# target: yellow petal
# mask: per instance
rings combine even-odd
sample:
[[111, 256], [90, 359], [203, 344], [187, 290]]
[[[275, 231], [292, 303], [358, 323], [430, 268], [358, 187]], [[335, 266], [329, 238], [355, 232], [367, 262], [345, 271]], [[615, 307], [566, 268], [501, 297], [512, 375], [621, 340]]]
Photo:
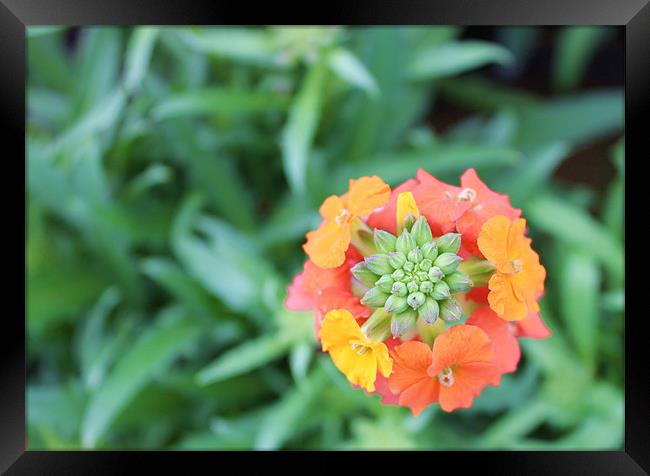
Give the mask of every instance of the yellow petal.
[[335, 268], [341, 265], [345, 260], [345, 255], [350, 243], [351, 237], [349, 225], [340, 226], [333, 222], [326, 222], [317, 230], [308, 232], [306, 235], [307, 241], [303, 246], [304, 251], [317, 266], [323, 268]]
[[373, 349], [378, 366], [378, 370], [384, 377], [388, 378], [391, 374], [393, 361], [389, 356], [389, 352], [387, 346], [382, 343], [378, 343], [373, 345]]
[[410, 214], [417, 220], [420, 215], [419, 210], [412, 193], [410, 192], [403, 192], [398, 195], [396, 209], [396, 221], [398, 233], [401, 233], [405, 217]]
[[328, 351], [330, 348], [340, 346], [349, 346], [351, 340], [364, 340], [365, 338], [353, 315], [347, 309], [335, 309], [330, 311], [324, 316], [321, 329], [319, 334], [321, 341], [323, 351]]
[[357, 180], [350, 179], [348, 201], [349, 209], [352, 215], [360, 217], [370, 214], [374, 210], [383, 206], [389, 201], [391, 192], [390, 187], [380, 178], [376, 176], [370, 177], [362, 177]]
[[353, 349], [350, 345], [330, 348], [330, 355], [335, 365], [346, 377], [352, 384], [358, 385], [372, 393], [375, 389], [374, 383], [376, 379], [377, 369], [377, 361], [372, 349], [366, 347], [366, 351], [360, 354], [358, 349]]

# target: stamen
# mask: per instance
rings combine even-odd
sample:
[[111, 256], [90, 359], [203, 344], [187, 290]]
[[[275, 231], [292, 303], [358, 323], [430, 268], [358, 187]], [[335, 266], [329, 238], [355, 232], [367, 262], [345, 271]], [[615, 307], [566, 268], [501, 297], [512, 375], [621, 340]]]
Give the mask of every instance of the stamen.
[[354, 350], [358, 348], [357, 352], [355, 352], [359, 355], [363, 355], [367, 350], [367, 347], [359, 344], [353, 343], [352, 342], [351, 347]]
[[470, 188], [464, 188], [458, 195], [458, 201], [467, 201], [472, 202], [475, 200], [476, 196], [476, 191]]
[[341, 226], [348, 220], [345, 219], [350, 216], [350, 212], [346, 209], [342, 209], [338, 216], [336, 216], [335, 220], [338, 225]]
[[522, 262], [520, 259], [516, 259], [511, 262], [512, 266], [515, 273], [518, 273], [522, 271]]
[[448, 367], [443, 370], [438, 376], [438, 377], [440, 384], [446, 387], [451, 387], [454, 383], [454, 379], [452, 370]]

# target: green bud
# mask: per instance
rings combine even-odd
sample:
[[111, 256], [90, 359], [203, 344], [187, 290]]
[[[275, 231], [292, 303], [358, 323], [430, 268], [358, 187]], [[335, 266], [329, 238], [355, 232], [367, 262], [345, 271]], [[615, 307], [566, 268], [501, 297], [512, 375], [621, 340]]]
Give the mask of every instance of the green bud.
[[390, 295], [386, 301], [384, 307], [385, 311], [389, 314], [400, 313], [407, 309], [408, 304], [407, 302], [407, 298], [394, 295]]
[[424, 304], [426, 298], [424, 294], [422, 292], [418, 291], [411, 294], [407, 297], [407, 301], [408, 305], [415, 309], [419, 308], [422, 304]]
[[395, 281], [399, 281], [405, 278], [405, 272], [401, 269], [396, 269], [391, 275]]
[[472, 285], [472, 280], [465, 274], [459, 271], [456, 271], [445, 277], [444, 281], [448, 284], [451, 292], [468, 291]]
[[439, 302], [440, 314], [441, 318], [447, 321], [457, 321], [461, 318], [462, 312], [460, 307], [453, 297]]
[[433, 283], [432, 283], [429, 281], [422, 281], [420, 285], [420, 291], [426, 294], [431, 293], [433, 289]]
[[438, 255], [438, 249], [434, 242], [428, 242], [430, 243], [426, 243], [420, 247], [423, 254], [423, 257], [432, 261], [436, 259]]
[[406, 255], [417, 246], [414, 238], [408, 231], [404, 230], [401, 235], [397, 238], [396, 245], [396, 251], [402, 252]]
[[414, 262], [408, 261], [404, 263], [403, 268], [404, 270], [408, 272], [412, 272], [415, 268], [415, 264], [413, 263]]
[[415, 218], [413, 214], [409, 213], [404, 217], [403, 224], [403, 229], [406, 230], [411, 230], [415, 222]]
[[391, 293], [396, 295], [398, 296], [405, 297], [408, 293], [407, 286], [405, 283], [401, 282], [395, 282], [392, 287], [391, 289]]
[[453, 253], [445, 252], [438, 256], [434, 263], [435, 266], [439, 267], [443, 274], [447, 275], [455, 271], [461, 262], [461, 258], [457, 255]]
[[371, 315], [362, 325], [361, 329], [370, 340], [377, 342], [383, 342], [390, 334], [390, 330], [391, 316], [382, 308], [377, 308]]
[[473, 258], [461, 263], [458, 269], [469, 276], [474, 286], [483, 286], [488, 284], [490, 278], [493, 274], [495, 270], [495, 265], [487, 260], [475, 258]]
[[423, 258], [422, 253], [420, 249], [416, 247], [408, 253], [408, 257], [407, 255], [408, 260], [414, 263], [419, 263]]
[[365, 261], [361, 261], [351, 268], [351, 272], [354, 277], [359, 280], [360, 283], [368, 287], [372, 287], [379, 277], [379, 276], [374, 273], [368, 269], [368, 265]]
[[451, 253], [455, 254], [459, 251], [461, 243], [461, 235], [458, 233], [448, 233], [437, 238], [436, 242], [438, 249], [439, 253]]
[[428, 279], [428, 275], [426, 272], [420, 271], [416, 273], [415, 274], [420, 282], [427, 281]]
[[418, 315], [425, 323], [432, 324], [438, 319], [440, 310], [439, 309], [439, 305], [437, 301], [429, 297], [428, 296], [422, 306], [418, 308]]
[[395, 314], [392, 316], [390, 328], [391, 332], [394, 337], [398, 337], [403, 335], [411, 329], [415, 323], [417, 319], [417, 313], [411, 309], [407, 309], [407, 310], [399, 314]]
[[389, 274], [393, 272], [393, 267], [390, 265], [388, 256], [384, 254], [375, 254], [365, 258], [365, 262], [366, 262], [369, 270], [378, 275]]
[[449, 285], [444, 281], [440, 281], [434, 285], [432, 290], [431, 297], [436, 300], [441, 300], [450, 298], [451, 294]]
[[360, 281], [354, 276], [352, 276], [351, 281], [351, 289], [353, 294], [357, 297], [361, 297], [373, 286], [368, 286], [364, 284]]
[[417, 245], [421, 246], [426, 243], [431, 242], [432, 238], [432, 233], [430, 228], [425, 217], [424, 216], [420, 216], [411, 229], [411, 233], [416, 241]]
[[389, 295], [377, 287], [373, 287], [367, 291], [361, 299], [361, 304], [366, 306], [375, 308], [382, 307], [385, 303], [389, 296]]
[[388, 252], [388, 257], [390, 265], [395, 269], [399, 269], [403, 266], [407, 259], [404, 253], [400, 252], [390, 252], [389, 254]]
[[426, 272], [430, 269], [432, 265], [432, 261], [429, 259], [425, 259], [427, 258], [421, 260], [418, 264], [418, 268], [423, 271]]
[[431, 282], [435, 283], [441, 280], [444, 276], [444, 275], [438, 266], [434, 266], [429, 269], [428, 273], [428, 277]]
[[409, 293], [414, 293], [418, 291], [419, 289], [419, 285], [413, 281], [409, 281], [406, 286]]
[[390, 233], [383, 230], [375, 229], [374, 234], [374, 241], [377, 248], [383, 253], [387, 253], [395, 251], [396, 237]]
[[380, 288], [383, 291], [390, 294], [394, 280], [391, 276], [386, 274], [381, 277], [375, 284], [375, 286]]

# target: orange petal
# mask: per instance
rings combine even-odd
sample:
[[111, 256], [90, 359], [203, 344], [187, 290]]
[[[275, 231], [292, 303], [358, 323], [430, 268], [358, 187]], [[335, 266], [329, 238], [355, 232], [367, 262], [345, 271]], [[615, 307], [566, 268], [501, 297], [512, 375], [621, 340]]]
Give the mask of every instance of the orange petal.
[[343, 210], [345, 208], [343, 202], [337, 195], [332, 195], [327, 197], [320, 207], [319, 212], [323, 218], [330, 221], [334, 221], [336, 218]]
[[443, 410], [449, 412], [461, 408], [468, 408], [472, 405], [474, 397], [478, 396], [483, 389], [496, 378], [494, 377], [498, 372], [495, 366], [489, 363], [476, 362], [464, 365], [453, 371], [454, 373], [454, 383], [449, 387], [440, 385], [439, 404]]
[[370, 177], [362, 177], [357, 180], [350, 179], [348, 203], [350, 211], [354, 216], [362, 217], [369, 214], [374, 210], [383, 206], [389, 201], [391, 192], [390, 188], [382, 179], [376, 176]]
[[433, 345], [433, 359], [431, 364], [427, 371], [430, 376], [435, 377], [444, 369], [453, 365], [455, 366], [464, 365], [471, 363], [491, 363], [493, 356], [492, 345], [486, 333], [478, 327], [469, 325], [460, 324], [452, 327], [436, 338]]
[[511, 223], [506, 216], [498, 215], [485, 222], [482, 227], [477, 241], [479, 249], [486, 259], [495, 264], [498, 271], [506, 273], [513, 272], [508, 253], [508, 240], [510, 233]]
[[510, 276], [495, 273], [490, 279], [488, 285], [490, 292], [488, 295], [488, 301], [492, 310], [498, 314], [500, 318], [510, 321], [517, 321], [523, 319], [528, 313], [528, 307], [526, 303], [518, 298], [513, 288]]
[[413, 415], [416, 416], [420, 414], [424, 409], [432, 403], [438, 401], [440, 388], [439, 380], [429, 377], [422, 379], [411, 386], [399, 395], [399, 405], [406, 406], [411, 409]]
[[462, 190], [462, 188], [450, 185], [440, 181], [420, 168], [417, 173], [417, 178], [420, 183], [413, 191], [413, 194], [417, 203], [421, 214], [426, 217], [434, 235], [444, 234], [454, 230], [456, 220], [471, 206], [468, 201], [459, 200], [458, 196]]
[[307, 242], [303, 245], [303, 249], [314, 263], [321, 268], [334, 268], [339, 266], [345, 262], [345, 253], [349, 246], [351, 238], [349, 226], [341, 227], [332, 222], [326, 222], [317, 230], [308, 232], [306, 236]]
[[389, 379], [389, 385], [391, 390], [395, 393], [400, 393], [423, 379], [430, 379], [427, 373], [427, 369], [430, 365], [432, 361], [432, 353], [431, 349], [427, 344], [417, 341], [409, 341], [391, 349], [391, 356], [393, 360], [393, 372]]
[[493, 362], [500, 372], [495, 375], [495, 380], [491, 383], [498, 385], [502, 373], [509, 373], [515, 371], [520, 358], [520, 348], [516, 338], [511, 330], [511, 324], [501, 318], [488, 307], [482, 307], [475, 310], [466, 322], [469, 325], [473, 325], [481, 328], [488, 336], [492, 342], [493, 346]]
[[387, 204], [382, 208], [369, 216], [367, 221], [369, 226], [372, 228], [378, 228], [394, 234], [396, 233], [396, 221], [395, 223], [397, 197], [403, 192], [412, 191], [418, 183], [415, 179], [410, 179], [401, 184], [392, 191], [391, 197]]
[[543, 321], [541, 317], [538, 313], [530, 313], [527, 317], [517, 323], [515, 330], [516, 337], [526, 338], [541, 339], [547, 338], [552, 334]]

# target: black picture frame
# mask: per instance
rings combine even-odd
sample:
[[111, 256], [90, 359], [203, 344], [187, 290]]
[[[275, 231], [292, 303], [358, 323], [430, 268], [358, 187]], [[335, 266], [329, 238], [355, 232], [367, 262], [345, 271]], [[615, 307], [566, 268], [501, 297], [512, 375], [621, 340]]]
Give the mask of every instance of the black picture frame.
[[[625, 27], [625, 116], [626, 158], [635, 158], [637, 153], [647, 155], [649, 136], [643, 121], [650, 111], [650, 0], [456, 0], [433, 1], [411, 0], [371, 0], [354, 2], [292, 3], [282, 7], [275, 2], [254, 4], [210, 1], [129, 0], [0, 0], [0, 115], [5, 138], [5, 159], [27, 175], [18, 158], [25, 155], [25, 131], [26, 27], [34, 25], [101, 25], [264, 24], [333, 24], [434, 25], [439, 24], [480, 25], [620, 25]], [[218, 471], [226, 463], [246, 463], [258, 458], [281, 462], [288, 453], [256, 453], [252, 459], [250, 453], [184, 452], [54, 452], [26, 451], [25, 385], [26, 347], [25, 309], [26, 295], [6, 287], [5, 301], [15, 305], [3, 317], [0, 338], [0, 471], [9, 474], [118, 474], [132, 470], [152, 469], [159, 462], [167, 469], [186, 468], [201, 464]], [[623, 451], [591, 452], [511, 452], [491, 451], [460, 453], [456, 452], [416, 453], [435, 472], [447, 465], [461, 475], [469, 465], [500, 474], [643, 474], [650, 471], [650, 410], [650, 381], [648, 377], [649, 347], [644, 333], [632, 329], [648, 318], [641, 308], [627, 324], [625, 336], [625, 442]], [[361, 456], [365, 470], [368, 463], [414, 465], [410, 457], [366, 454]], [[643, 183], [638, 188], [626, 182], [626, 202], [642, 206], [649, 201], [642, 196]], [[4, 203], [13, 204], [21, 191], [3, 186]], [[7, 226], [5, 236], [20, 238], [15, 227]], [[14, 173], [7, 173], [5, 182], [19, 186]], [[19, 270], [19, 253], [7, 253]], [[20, 286], [20, 280], [12, 276], [8, 281], [14, 286]], [[308, 464], [313, 464], [318, 455], [307, 455]], [[640, 245], [630, 249], [643, 250], [649, 247]], [[347, 458], [357, 458], [349, 452]], [[339, 466], [342, 471], [351, 466]]]

